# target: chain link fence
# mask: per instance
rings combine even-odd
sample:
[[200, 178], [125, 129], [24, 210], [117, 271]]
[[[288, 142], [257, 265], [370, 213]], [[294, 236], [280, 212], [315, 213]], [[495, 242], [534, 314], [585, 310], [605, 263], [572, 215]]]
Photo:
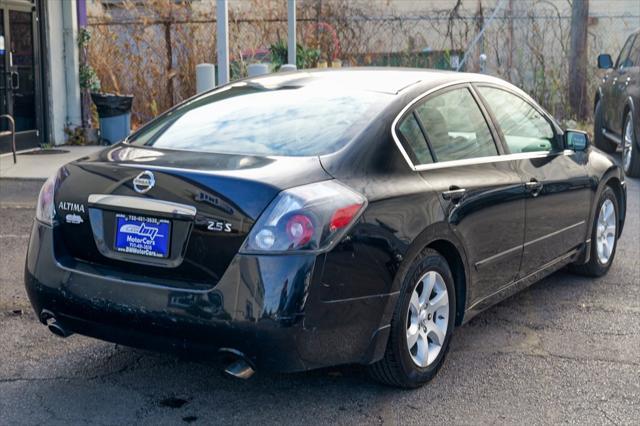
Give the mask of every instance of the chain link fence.
[[[431, 1], [395, 0], [298, 0], [297, 40], [306, 49], [318, 52], [310, 66], [394, 66], [447, 69], [486, 73], [506, 79], [524, 89], [556, 116], [568, 120], [567, 95], [569, 75], [571, 8], [567, 0], [435, 0]], [[216, 63], [215, 4], [214, 0], [188, 1], [164, 0], [134, 1], [94, 0], [89, 14], [89, 26], [92, 36], [89, 46], [89, 61], [98, 74], [104, 91], [134, 94], [134, 122], [143, 123], [169, 107], [195, 94], [195, 65], [203, 62]], [[271, 62], [271, 46], [287, 38], [286, 1], [272, 0], [242, 0], [229, 3], [229, 30], [232, 79], [245, 77], [247, 65], [254, 62]], [[590, 103], [598, 81], [596, 56], [604, 51], [616, 57], [628, 34], [640, 26], [640, 2], [623, 0], [613, 1], [591, 0], [588, 27], [588, 46], [587, 84]]]

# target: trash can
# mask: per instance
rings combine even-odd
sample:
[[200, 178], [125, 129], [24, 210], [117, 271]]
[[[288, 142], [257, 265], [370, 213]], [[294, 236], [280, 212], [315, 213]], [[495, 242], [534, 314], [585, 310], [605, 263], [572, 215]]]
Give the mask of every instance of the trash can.
[[131, 124], [131, 111], [133, 96], [104, 93], [92, 93], [91, 98], [96, 106], [99, 118], [100, 136], [102, 141], [107, 144], [114, 144], [123, 140], [129, 135]]

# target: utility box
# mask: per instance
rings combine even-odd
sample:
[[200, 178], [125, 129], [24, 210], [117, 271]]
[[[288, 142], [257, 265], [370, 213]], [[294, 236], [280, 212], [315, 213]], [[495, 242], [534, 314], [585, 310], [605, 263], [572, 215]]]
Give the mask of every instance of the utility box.
[[196, 64], [196, 92], [197, 94], [214, 89], [215, 87], [215, 65], [207, 63]]

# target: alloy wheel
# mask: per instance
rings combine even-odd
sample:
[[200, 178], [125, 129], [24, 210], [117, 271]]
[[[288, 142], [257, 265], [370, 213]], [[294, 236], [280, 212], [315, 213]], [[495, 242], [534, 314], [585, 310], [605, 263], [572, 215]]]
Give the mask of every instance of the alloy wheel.
[[609, 199], [605, 199], [600, 209], [597, 222], [596, 237], [596, 246], [598, 258], [601, 264], [607, 264], [612, 254], [616, 240], [616, 221], [615, 208], [613, 202]]
[[411, 295], [406, 323], [406, 333], [407, 347], [414, 363], [418, 366], [424, 368], [434, 362], [442, 350], [447, 333], [449, 314], [449, 298], [446, 285], [441, 274], [435, 271], [429, 271], [420, 278]]
[[632, 116], [630, 112], [627, 118], [625, 127], [624, 131], [623, 148], [623, 165], [625, 172], [629, 171], [631, 167], [631, 163], [633, 147], [633, 125]]

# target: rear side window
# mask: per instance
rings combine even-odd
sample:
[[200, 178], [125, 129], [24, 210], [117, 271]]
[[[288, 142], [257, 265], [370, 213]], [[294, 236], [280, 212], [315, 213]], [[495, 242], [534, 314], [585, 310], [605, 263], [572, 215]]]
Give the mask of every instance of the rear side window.
[[129, 139], [129, 143], [162, 148], [246, 155], [277, 156], [312, 156], [332, 153], [343, 147], [381, 112], [391, 99], [391, 95], [341, 87], [316, 86], [290, 87], [271, 89], [241, 83], [226, 90], [218, 91], [190, 100], [148, 124]]
[[626, 68], [633, 66], [633, 62], [637, 59], [631, 58], [630, 54], [632, 47], [636, 38], [636, 35], [631, 35], [627, 40], [624, 45], [616, 62], [615, 68], [619, 69]]
[[554, 130], [550, 123], [531, 105], [521, 98], [504, 90], [491, 87], [479, 87], [478, 90], [487, 103], [494, 115], [497, 123], [501, 129], [509, 149], [511, 153], [551, 151], [557, 148]]
[[640, 37], [637, 36], [635, 41], [630, 51], [630, 52], [629, 56], [627, 60], [630, 65], [628, 66], [632, 66], [636, 67], [640, 66]]
[[412, 160], [416, 165], [433, 163], [433, 159], [430, 152], [425, 138], [413, 113], [410, 113], [401, 123], [398, 128], [400, 134], [406, 147], [410, 148], [410, 156], [413, 156]]
[[450, 161], [497, 155], [498, 151], [486, 121], [473, 97], [467, 88], [451, 90], [432, 97], [417, 107], [415, 111], [426, 133], [427, 139], [437, 162]]

